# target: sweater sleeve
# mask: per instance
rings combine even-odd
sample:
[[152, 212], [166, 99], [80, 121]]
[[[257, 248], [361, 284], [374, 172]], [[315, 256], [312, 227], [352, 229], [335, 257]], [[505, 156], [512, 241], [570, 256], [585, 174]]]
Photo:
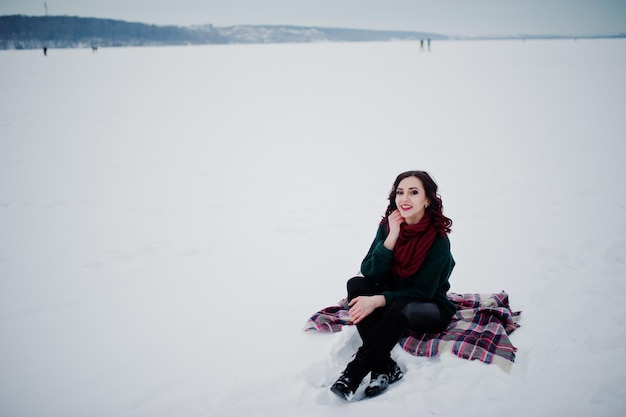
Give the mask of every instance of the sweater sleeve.
[[385, 225], [381, 224], [378, 229], [376, 236], [370, 247], [369, 251], [363, 260], [361, 266], [361, 274], [366, 278], [380, 284], [385, 283], [387, 280], [393, 256], [393, 252], [385, 247], [384, 243], [387, 233]]

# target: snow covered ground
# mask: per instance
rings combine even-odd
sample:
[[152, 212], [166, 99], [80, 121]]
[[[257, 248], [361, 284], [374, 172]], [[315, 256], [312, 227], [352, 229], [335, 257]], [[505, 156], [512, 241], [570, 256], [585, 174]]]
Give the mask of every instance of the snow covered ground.
[[[560, 40], [556, 41], [441, 42], [422, 52], [416, 43], [252, 45], [83, 50], [1, 51], [0, 61], [0, 417], [331, 416], [395, 415], [402, 416], [622, 416], [626, 414], [626, 327], [622, 298], [626, 293], [626, 116], [626, 40]], [[510, 373], [489, 365], [459, 359], [446, 352], [436, 359], [415, 358], [396, 348], [393, 353], [405, 371], [405, 378], [381, 397], [347, 404], [327, 391], [360, 342], [353, 328], [334, 335], [304, 333], [301, 326], [312, 313], [343, 298], [345, 281], [355, 274], [372, 240], [394, 177], [407, 169], [427, 169], [438, 181], [447, 214], [454, 220], [451, 239], [457, 266], [451, 278], [452, 292], [509, 292], [512, 309], [523, 311], [521, 327], [511, 335], [519, 353]]]

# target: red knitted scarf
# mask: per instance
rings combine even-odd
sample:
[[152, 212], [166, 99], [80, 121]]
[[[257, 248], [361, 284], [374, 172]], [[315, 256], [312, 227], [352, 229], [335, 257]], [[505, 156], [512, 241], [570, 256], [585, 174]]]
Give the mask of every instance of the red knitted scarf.
[[401, 223], [400, 234], [393, 251], [393, 261], [391, 265], [391, 271], [395, 274], [402, 278], [406, 278], [418, 271], [424, 260], [428, 251], [436, 238], [437, 232], [432, 221], [430, 213], [426, 211], [423, 217], [417, 224], [411, 225], [405, 223]]

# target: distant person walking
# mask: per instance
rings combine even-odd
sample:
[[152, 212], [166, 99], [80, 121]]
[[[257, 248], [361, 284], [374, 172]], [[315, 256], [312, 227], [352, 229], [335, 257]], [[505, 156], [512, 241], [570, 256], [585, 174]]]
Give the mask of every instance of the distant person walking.
[[44, 56], [47, 56], [47, 47], [44, 46], [43, 49]]

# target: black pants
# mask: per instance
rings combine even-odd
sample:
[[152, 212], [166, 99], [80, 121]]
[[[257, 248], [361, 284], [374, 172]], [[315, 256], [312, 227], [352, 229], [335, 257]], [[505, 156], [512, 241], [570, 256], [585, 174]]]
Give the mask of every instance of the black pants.
[[[363, 349], [371, 353], [381, 361], [389, 357], [390, 352], [403, 334], [408, 330], [427, 333], [436, 333], [445, 330], [449, 324], [449, 319], [442, 315], [437, 304], [431, 301], [424, 301], [413, 298], [402, 298], [396, 300], [390, 305], [377, 309], [356, 325], [363, 342]], [[381, 294], [381, 287], [361, 277], [354, 277], [347, 282], [348, 297], [350, 301], [358, 296], [362, 296]]]

